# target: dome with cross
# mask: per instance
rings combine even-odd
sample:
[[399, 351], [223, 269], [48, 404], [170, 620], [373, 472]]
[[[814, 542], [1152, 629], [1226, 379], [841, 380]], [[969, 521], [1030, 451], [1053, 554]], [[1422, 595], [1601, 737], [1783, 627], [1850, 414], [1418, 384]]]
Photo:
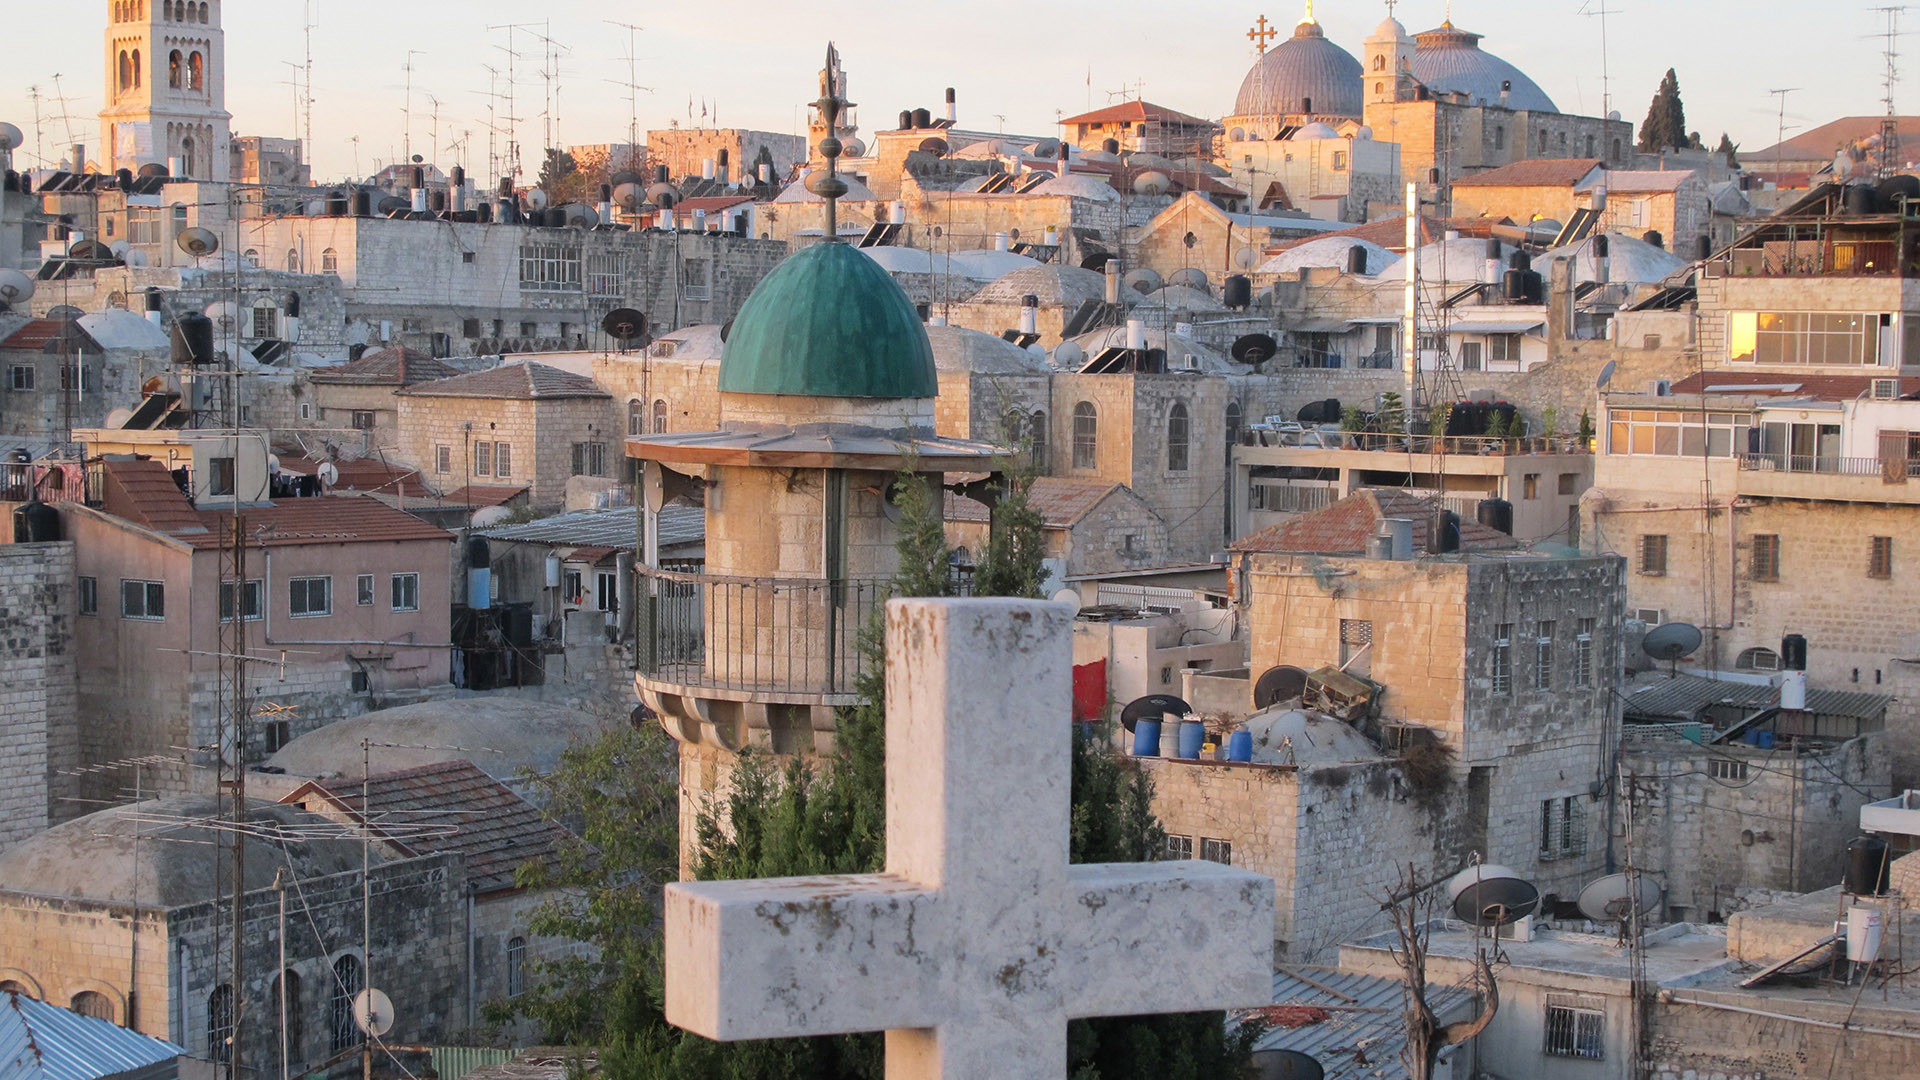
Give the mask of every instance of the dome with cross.
[[1234, 116], [1281, 116], [1299, 114], [1319, 116], [1358, 117], [1362, 114], [1363, 94], [1362, 64], [1350, 53], [1327, 38], [1309, 6], [1305, 18], [1297, 25], [1291, 38], [1266, 50], [1244, 78], [1234, 108]]

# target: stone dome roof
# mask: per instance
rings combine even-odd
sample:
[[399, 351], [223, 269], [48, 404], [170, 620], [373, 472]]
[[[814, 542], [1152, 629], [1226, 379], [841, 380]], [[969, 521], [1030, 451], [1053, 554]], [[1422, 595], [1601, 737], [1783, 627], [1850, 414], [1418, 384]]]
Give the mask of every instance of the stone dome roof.
[[1514, 65], [1478, 47], [1482, 35], [1456, 29], [1450, 22], [1416, 35], [1417, 47], [1412, 60], [1413, 75], [1433, 91], [1466, 93], [1473, 101], [1496, 105], [1500, 103], [1503, 82], [1511, 82], [1509, 108], [1554, 113], [1559, 111], [1548, 95]]
[[359, 779], [363, 770], [363, 740], [407, 746], [384, 746], [372, 763], [376, 774], [455, 760], [466, 760], [508, 786], [521, 791], [523, 769], [542, 775], [553, 772], [570, 743], [592, 739], [603, 730], [603, 722], [590, 713], [539, 702], [488, 696], [429, 701], [374, 711], [334, 722], [292, 739], [266, 762], [291, 777], [320, 779], [344, 777]]
[[1067, 306], [1077, 309], [1086, 300], [1105, 300], [1105, 278], [1103, 274], [1073, 266], [1049, 263], [1014, 271], [988, 285], [973, 296], [968, 302], [980, 304], [1020, 304], [1025, 295], [1035, 295], [1043, 307]]
[[1357, 237], [1345, 236], [1330, 236], [1317, 238], [1289, 247], [1273, 256], [1256, 268], [1256, 273], [1269, 274], [1297, 273], [1305, 268], [1335, 268], [1344, 271], [1349, 264], [1351, 248], [1365, 250], [1367, 276], [1377, 276], [1386, 268], [1398, 262], [1397, 256], [1383, 246]]
[[1234, 107], [1235, 116], [1271, 116], [1305, 112], [1304, 103], [1310, 98], [1313, 114], [1359, 117], [1363, 109], [1363, 76], [1361, 63], [1343, 48], [1326, 38], [1317, 21], [1302, 20], [1291, 38], [1271, 48], [1258, 59], [1243, 81]]
[[[1608, 233], [1609, 282], [1643, 284], [1661, 282], [1689, 265], [1687, 261], [1668, 251], [1626, 234]], [[1565, 259], [1574, 259], [1573, 279], [1576, 284], [1595, 280], [1596, 267], [1595, 242], [1590, 238], [1551, 250], [1534, 258], [1532, 268], [1544, 275], [1550, 275], [1553, 263]]]
[[722, 358], [718, 389], [728, 393], [891, 399], [933, 398], [938, 392], [934, 361], [925, 330], [911, 301], [879, 263], [845, 243], [827, 242], [814, 245], [785, 260], [759, 282], [735, 318]]
[[1027, 374], [1045, 374], [1052, 370], [1044, 360], [998, 336], [979, 331], [949, 325], [928, 327], [928, 333], [937, 369], [942, 373], [974, 373], [996, 375]]
[[1337, 131], [1329, 125], [1318, 121], [1314, 121], [1303, 125], [1289, 137], [1289, 141], [1306, 141], [1335, 138], [1339, 137]]

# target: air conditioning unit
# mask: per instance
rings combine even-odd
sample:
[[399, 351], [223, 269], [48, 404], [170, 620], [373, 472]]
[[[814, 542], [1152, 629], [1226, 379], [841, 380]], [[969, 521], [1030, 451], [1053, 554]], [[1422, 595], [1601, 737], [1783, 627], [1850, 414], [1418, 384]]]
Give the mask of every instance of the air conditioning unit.
[[1654, 396], [1672, 396], [1672, 381], [1667, 379], [1656, 379], [1651, 382], [1650, 393]]
[[1534, 931], [1534, 915], [1528, 915], [1513, 922], [1499, 926], [1495, 930], [1495, 936], [1500, 940], [1523, 942], [1530, 942]]
[[1896, 378], [1874, 378], [1871, 383], [1871, 399], [1876, 400], [1897, 400], [1900, 396], [1900, 381]]
[[1642, 609], [1633, 609], [1631, 617], [1650, 628], [1660, 625], [1665, 622], [1664, 613], [1661, 609]]
[[1188, 371], [1200, 371], [1200, 365], [1197, 356], [1194, 354], [1188, 353], [1183, 355], [1183, 362], [1182, 369]]

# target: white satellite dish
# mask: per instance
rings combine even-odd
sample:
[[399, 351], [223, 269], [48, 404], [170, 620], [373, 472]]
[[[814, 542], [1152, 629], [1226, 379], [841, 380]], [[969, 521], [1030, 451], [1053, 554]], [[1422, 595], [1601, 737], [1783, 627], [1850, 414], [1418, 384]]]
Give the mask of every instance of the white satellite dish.
[[387, 994], [375, 988], [367, 988], [360, 991], [353, 1000], [353, 1016], [356, 1026], [371, 1037], [378, 1038], [391, 1029], [395, 1018], [393, 1005]]
[[1261, 262], [1259, 252], [1249, 246], [1243, 246], [1237, 250], [1234, 259], [1237, 268], [1243, 270], [1252, 270]]
[[283, 473], [283, 467], [280, 458], [276, 455], [270, 454], [267, 460], [267, 468], [270, 476], [278, 477]]
[[34, 295], [35, 283], [31, 276], [21, 271], [13, 269], [0, 269], [0, 303], [11, 305], [30, 299]]
[[330, 487], [337, 483], [339, 479], [339, 469], [331, 462], [322, 462], [316, 469], [315, 474], [322, 483]]
[[1071, 588], [1063, 588], [1052, 595], [1050, 599], [1054, 602], [1073, 606], [1076, 612], [1080, 610], [1081, 604], [1081, 597], [1079, 591]]
[[20, 128], [10, 123], [0, 122], [0, 151], [8, 151], [19, 148], [23, 143], [23, 134]]
[[125, 240], [118, 240], [113, 242], [109, 245], [109, 249], [114, 256], [124, 260], [127, 254], [131, 249], [129, 242]]
[[149, 259], [146, 253], [139, 249], [131, 249], [123, 255], [123, 260], [127, 266], [134, 268], [143, 268], [149, 265]]
[[543, 189], [535, 188], [526, 191], [526, 200], [529, 207], [534, 210], [544, 210], [549, 204], [549, 196]]
[[218, 236], [210, 230], [200, 227], [191, 227], [181, 231], [176, 239], [176, 243], [183, 252], [197, 259], [213, 254], [218, 251], [220, 246]]
[[133, 410], [121, 407], [110, 410], [106, 417], [104, 426], [108, 429], [121, 429], [133, 418]]
[[1060, 367], [1065, 369], [1076, 370], [1086, 359], [1085, 349], [1076, 342], [1070, 341], [1065, 341], [1055, 348], [1053, 356], [1056, 364]]
[[[1634, 908], [1637, 914], [1646, 914], [1656, 909], [1661, 902], [1661, 887], [1648, 875], [1636, 875], [1630, 883], [1628, 874], [1620, 873], [1601, 877], [1583, 888], [1577, 900], [1577, 905], [1582, 914], [1596, 922], [1622, 922]], [[1638, 900], [1633, 899], [1637, 892]]]

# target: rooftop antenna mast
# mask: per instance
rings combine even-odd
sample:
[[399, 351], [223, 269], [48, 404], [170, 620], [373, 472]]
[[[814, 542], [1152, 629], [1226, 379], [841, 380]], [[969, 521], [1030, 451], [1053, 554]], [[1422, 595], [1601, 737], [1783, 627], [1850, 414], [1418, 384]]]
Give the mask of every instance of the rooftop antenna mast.
[[487, 27], [487, 31], [503, 30], [507, 32], [508, 41], [506, 46], [495, 46], [506, 54], [507, 60], [506, 90], [507, 94], [507, 147], [501, 172], [503, 176], [517, 179], [522, 171], [520, 148], [517, 132], [518, 117], [515, 111], [516, 91], [516, 61], [521, 58], [514, 48], [516, 31], [529, 29], [535, 24], [500, 24]]
[[[51, 77], [54, 87], [54, 99], [62, 111], [49, 119], [61, 121], [65, 127], [67, 145], [71, 145], [77, 140], [72, 125], [72, 118], [70, 110], [70, 102], [61, 85], [62, 74], [56, 73]], [[73, 172], [84, 172], [84, 162], [76, 162]]]
[[604, 19], [611, 26], [626, 29], [628, 37], [628, 46], [626, 54], [628, 73], [626, 81], [604, 80], [625, 87], [629, 93], [629, 154], [633, 153], [632, 148], [638, 145], [637, 124], [637, 92], [644, 91], [654, 94], [654, 88], [637, 85], [637, 61], [636, 34], [644, 28], [633, 24]]
[[1786, 95], [1797, 91], [1802, 88], [1780, 88], [1767, 91], [1779, 98], [1777, 122], [1775, 174], [1776, 189], [1780, 182], [1781, 156], [1784, 151], [1784, 140]]
[[313, 100], [313, 65], [312, 32], [316, 27], [313, 16], [312, 0], [305, 0], [305, 11], [303, 31], [305, 40], [304, 83], [302, 98], [303, 121], [303, 155], [310, 165], [313, 152], [312, 108]]
[[1903, 5], [1888, 5], [1874, 9], [1885, 16], [1887, 29], [1880, 35], [1884, 40], [1884, 97], [1885, 115], [1881, 122], [1880, 173], [1883, 178], [1896, 174], [1903, 167], [1897, 121], [1896, 94], [1899, 81], [1898, 58], [1899, 17], [1907, 8]]
[[1605, 0], [1589, 0], [1583, 7], [1581, 14], [1598, 19], [1600, 29], [1600, 55], [1602, 70], [1603, 102], [1601, 116], [1606, 119], [1611, 119], [1610, 68], [1608, 58], [1608, 35], [1607, 16], [1619, 13], [1618, 9], [1612, 9], [1605, 6]]
[[425, 50], [409, 49], [406, 53], [406, 58], [403, 68], [406, 74], [403, 111], [404, 123], [402, 161], [410, 162], [412, 158], [411, 145], [411, 113], [413, 64], [411, 59], [415, 55], [425, 55]]

